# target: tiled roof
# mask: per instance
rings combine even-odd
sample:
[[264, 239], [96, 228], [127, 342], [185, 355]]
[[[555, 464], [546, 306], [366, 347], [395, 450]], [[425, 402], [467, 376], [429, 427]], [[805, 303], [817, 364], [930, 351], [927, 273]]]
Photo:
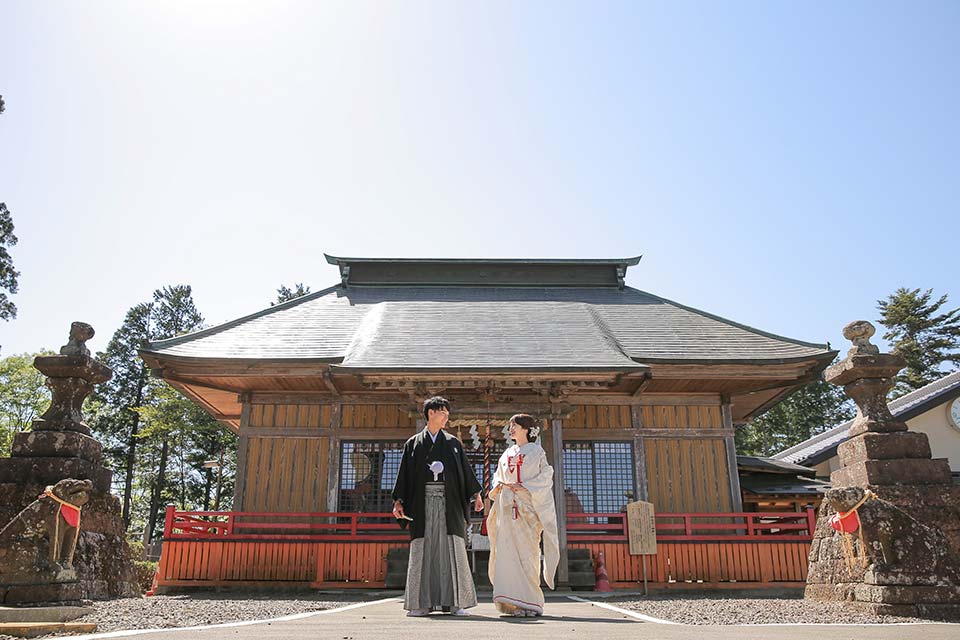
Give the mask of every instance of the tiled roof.
[[[893, 416], [905, 421], [955, 396], [960, 393], [960, 370], [947, 375], [932, 383], [889, 402], [888, 406]], [[776, 454], [772, 457], [777, 460], [798, 464], [817, 464], [824, 459], [833, 455], [837, 446], [847, 439], [847, 433], [854, 420], [850, 420]]]
[[326, 361], [350, 368], [602, 367], [631, 368], [649, 362], [785, 362], [830, 356], [826, 346], [802, 342], [762, 332], [628, 287], [433, 287], [340, 285], [293, 300], [223, 325], [150, 345], [147, 351], [174, 357]]

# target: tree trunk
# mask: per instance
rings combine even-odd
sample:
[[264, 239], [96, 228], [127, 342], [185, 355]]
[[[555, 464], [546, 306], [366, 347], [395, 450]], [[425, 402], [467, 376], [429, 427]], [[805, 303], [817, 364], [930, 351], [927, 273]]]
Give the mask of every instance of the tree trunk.
[[139, 429], [139, 415], [135, 414], [131, 428], [130, 437], [128, 442], [127, 455], [125, 467], [125, 476], [122, 515], [125, 530], [129, 529], [131, 517], [131, 508], [132, 486], [136, 456], [137, 436]]
[[163, 490], [165, 483], [165, 475], [169, 449], [168, 440], [164, 438], [161, 450], [157, 476], [152, 493], [149, 511], [147, 530], [150, 536], [149, 540], [152, 542], [157, 522], [160, 504], [162, 500]]
[[122, 516], [125, 531], [129, 529], [131, 517], [132, 484], [136, 457], [137, 436], [139, 431], [139, 414], [132, 410], [142, 406], [143, 394], [146, 383], [146, 370], [144, 366], [139, 379], [135, 405], [126, 409], [132, 411], [134, 415], [129, 439], [125, 469], [125, 479], [122, 512]]
[[204, 497], [204, 511], [210, 511], [210, 495], [212, 487], [212, 470], [208, 468], [204, 469], [205, 474]]

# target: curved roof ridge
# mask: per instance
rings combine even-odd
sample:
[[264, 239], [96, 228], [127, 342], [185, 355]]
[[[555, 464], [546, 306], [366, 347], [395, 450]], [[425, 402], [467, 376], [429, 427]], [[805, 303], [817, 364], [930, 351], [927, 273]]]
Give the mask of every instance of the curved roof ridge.
[[626, 285], [625, 289], [631, 290], [692, 313], [741, 329], [769, 338], [811, 348], [819, 348], [826, 352], [830, 352], [831, 350], [828, 344], [813, 343], [799, 340], [776, 334], [769, 332], [710, 313], [657, 295], [649, 292], [632, 287]]
[[221, 324], [171, 338], [149, 342], [142, 350], [147, 351], [174, 346], [182, 343], [217, 334], [249, 321], [263, 317], [279, 311], [285, 310], [324, 296], [338, 289], [343, 289], [342, 284], [337, 284], [325, 289], [303, 295], [284, 302], [275, 304], [261, 310]]
[[624, 357], [632, 361], [636, 361], [623, 346], [609, 326], [607, 322], [598, 309], [591, 305], [584, 303], [578, 303], [583, 309], [584, 307], [600, 333], [602, 338], [608, 345], [619, 353]]

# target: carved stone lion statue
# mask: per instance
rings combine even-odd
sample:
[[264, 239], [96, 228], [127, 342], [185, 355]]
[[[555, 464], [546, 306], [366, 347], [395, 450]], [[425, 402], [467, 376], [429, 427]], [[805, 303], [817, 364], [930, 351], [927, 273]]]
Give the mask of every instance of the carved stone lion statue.
[[81, 508], [89, 502], [94, 484], [88, 480], [64, 479], [49, 488], [0, 530], [0, 582], [11, 584], [71, 579], [73, 572], [72, 561], [79, 535]]

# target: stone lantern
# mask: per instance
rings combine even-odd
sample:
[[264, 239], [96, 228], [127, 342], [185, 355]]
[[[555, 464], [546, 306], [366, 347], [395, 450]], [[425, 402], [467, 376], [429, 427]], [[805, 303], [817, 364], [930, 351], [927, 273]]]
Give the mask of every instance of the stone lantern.
[[[811, 547], [805, 598], [848, 601], [853, 607], [875, 613], [953, 619], [960, 617], [960, 487], [953, 486], [949, 464], [946, 459], [932, 459], [927, 434], [909, 431], [907, 424], [891, 415], [886, 399], [904, 362], [899, 356], [882, 353], [869, 341], [876, 329], [867, 321], [856, 321], [844, 327], [844, 336], [854, 344], [845, 359], [825, 370], [825, 380], [843, 387], [846, 394], [856, 402], [859, 411], [851, 426], [848, 439], [837, 448], [842, 467], [831, 474], [832, 489], [827, 492], [819, 510], [817, 526]], [[855, 510], [859, 526], [849, 526], [853, 533], [843, 533], [830, 527], [830, 519], [839, 513], [844, 516]]]
[[[95, 599], [137, 595], [136, 580], [121, 518], [119, 499], [110, 493], [112, 473], [102, 465], [102, 447], [83, 420], [82, 405], [95, 386], [110, 379], [113, 371], [93, 358], [84, 343], [95, 334], [90, 324], [73, 322], [68, 342], [57, 355], [36, 357], [33, 365], [45, 375], [53, 397], [49, 409], [33, 423], [31, 431], [14, 434], [11, 458], [0, 458], [0, 541], [0, 604], [11, 605], [50, 602], [74, 602], [82, 598]], [[72, 528], [60, 509], [63, 502], [81, 507], [78, 527]], [[60, 533], [74, 531], [69, 538]]]

